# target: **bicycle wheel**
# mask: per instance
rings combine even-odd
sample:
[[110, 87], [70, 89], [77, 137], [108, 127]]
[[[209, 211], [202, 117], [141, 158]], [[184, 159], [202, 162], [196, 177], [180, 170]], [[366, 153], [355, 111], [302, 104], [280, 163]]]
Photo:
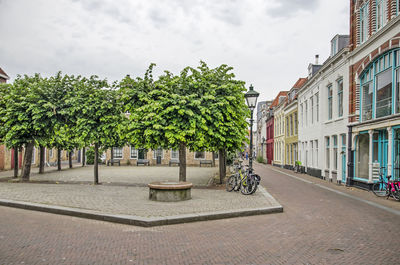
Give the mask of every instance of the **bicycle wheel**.
[[236, 177], [233, 175], [229, 177], [226, 183], [226, 191], [230, 192], [235, 188], [236, 184]]
[[248, 177], [242, 182], [241, 189], [240, 189], [242, 194], [247, 195], [248, 195], [252, 194], [256, 185], [254, 180], [252, 180]]
[[380, 197], [384, 197], [389, 195], [389, 190], [387, 184], [387, 183], [381, 181], [376, 183], [372, 185], [372, 191], [376, 196]]

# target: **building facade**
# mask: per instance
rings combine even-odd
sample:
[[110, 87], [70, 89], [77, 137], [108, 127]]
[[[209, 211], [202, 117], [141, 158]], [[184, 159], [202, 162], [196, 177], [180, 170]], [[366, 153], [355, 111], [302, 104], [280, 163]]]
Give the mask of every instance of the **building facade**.
[[308, 174], [316, 177], [323, 178], [322, 170], [323, 166], [321, 156], [320, 146], [323, 138], [321, 117], [325, 114], [320, 112], [323, 110], [320, 105], [320, 100], [324, 91], [322, 88], [325, 86], [324, 81], [318, 73], [322, 66], [318, 62], [318, 56], [316, 56], [315, 64], [309, 64], [308, 69], [308, 80], [298, 92], [298, 118], [299, 122], [298, 141], [298, 159], [301, 163], [302, 170]]
[[384, 176], [392, 175], [397, 180], [400, 176], [400, 51], [400, 30], [399, 1], [387, 0], [371, 0], [369, 1], [351, 1], [350, 8], [351, 13], [350, 28], [350, 46], [351, 50], [349, 72], [349, 85], [350, 89], [349, 100], [349, 136], [348, 140], [350, 147], [348, 151], [349, 160], [349, 185], [353, 185], [368, 188], [378, 179], [380, 174]]
[[267, 164], [272, 164], [274, 159], [274, 120], [273, 107], [270, 107], [268, 110], [266, 120], [266, 131], [267, 129], [266, 136], [267, 134], [266, 141], [266, 160]]
[[286, 101], [284, 109], [285, 131], [285, 168], [293, 169], [298, 158], [298, 113], [297, 94], [299, 89], [304, 85], [307, 80], [306, 78], [300, 78], [294, 85], [291, 89], [288, 94], [287, 103]]
[[287, 92], [286, 92], [278, 97], [278, 103], [274, 110], [274, 120], [275, 118], [274, 125], [274, 160], [273, 164], [277, 166], [284, 167], [285, 157], [285, 116], [284, 109], [287, 98]]

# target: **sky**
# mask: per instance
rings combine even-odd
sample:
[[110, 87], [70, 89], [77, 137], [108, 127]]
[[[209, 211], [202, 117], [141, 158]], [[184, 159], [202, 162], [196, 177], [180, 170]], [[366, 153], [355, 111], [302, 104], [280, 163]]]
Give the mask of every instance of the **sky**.
[[211, 67], [226, 64], [233, 67], [236, 78], [245, 81], [247, 89], [251, 83], [260, 94], [259, 100], [272, 100], [280, 90], [290, 90], [299, 77], [307, 77], [307, 64], [315, 62], [315, 55], [320, 54], [320, 64], [330, 56], [330, 40], [337, 34], [349, 34], [349, 0], [277, 0], [119, 0], [0, 0], [0, 66], [11, 78], [11, 82], [18, 75], [39, 73], [43, 76], [50, 76], [59, 71], [68, 74], [89, 76], [95, 74], [110, 81], [119, 80], [128, 74], [132, 77], [143, 76], [150, 63], [156, 63], [155, 77], [167, 70], [177, 74], [186, 66], [197, 67], [201, 59]]

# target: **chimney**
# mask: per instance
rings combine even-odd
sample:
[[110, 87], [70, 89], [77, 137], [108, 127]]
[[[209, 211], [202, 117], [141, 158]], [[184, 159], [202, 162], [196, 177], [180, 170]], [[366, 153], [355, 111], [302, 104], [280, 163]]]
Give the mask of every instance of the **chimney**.
[[315, 55], [315, 65], [318, 65], [319, 63], [319, 55], [317, 55], [319, 54]]

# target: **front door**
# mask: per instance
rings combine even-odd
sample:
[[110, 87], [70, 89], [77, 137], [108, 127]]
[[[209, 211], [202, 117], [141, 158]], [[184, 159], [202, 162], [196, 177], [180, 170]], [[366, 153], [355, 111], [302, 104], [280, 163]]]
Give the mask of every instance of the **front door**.
[[342, 183], [346, 183], [346, 135], [342, 135], [342, 152], [341, 150], [342, 158]]
[[147, 159], [147, 153], [145, 149], [139, 149], [138, 152], [138, 159]]
[[388, 136], [387, 131], [385, 128], [384, 130], [380, 130], [376, 131], [375, 132], [373, 136], [373, 163], [377, 162], [380, 164], [380, 168], [383, 175], [385, 178], [388, 174], [387, 170], [388, 156]]

